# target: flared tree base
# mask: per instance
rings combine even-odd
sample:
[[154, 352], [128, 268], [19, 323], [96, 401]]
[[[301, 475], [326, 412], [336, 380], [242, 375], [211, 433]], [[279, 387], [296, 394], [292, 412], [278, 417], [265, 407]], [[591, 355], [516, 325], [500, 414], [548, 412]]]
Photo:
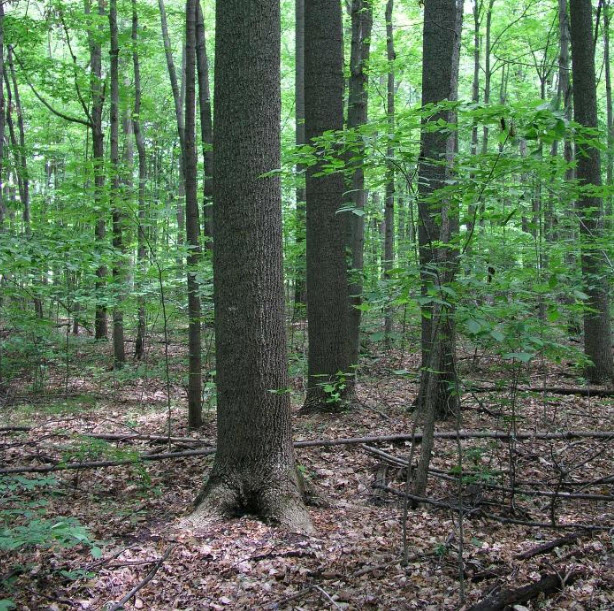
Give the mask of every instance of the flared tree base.
[[182, 521], [183, 528], [205, 528], [215, 522], [248, 515], [252, 515], [265, 522], [285, 529], [289, 531], [308, 535], [315, 532], [298, 486], [294, 481], [280, 481], [257, 485], [252, 482], [241, 481], [235, 478], [217, 478], [209, 480], [196, 500], [196, 509]]

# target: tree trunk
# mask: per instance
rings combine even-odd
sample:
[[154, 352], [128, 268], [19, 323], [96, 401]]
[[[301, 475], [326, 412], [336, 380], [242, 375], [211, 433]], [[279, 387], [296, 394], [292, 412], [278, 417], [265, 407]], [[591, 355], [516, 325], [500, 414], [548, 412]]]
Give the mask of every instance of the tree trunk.
[[[142, 278], [146, 262], [149, 237], [145, 192], [147, 181], [147, 161], [144, 137], [141, 128], [140, 116], [141, 110], [141, 89], [140, 66], [138, 50], [138, 36], [139, 26], [136, 0], [132, 0], [132, 32], [134, 83], [134, 108], [132, 122], [138, 157], [139, 176], [138, 199], [137, 267]], [[146, 307], [145, 298], [142, 294], [142, 289], [139, 285], [137, 333], [135, 343], [135, 359], [140, 359], [144, 356], [146, 332]]]
[[[20, 195], [23, 208], [23, 215], [24, 231], [27, 237], [31, 235], [30, 187], [27, 163], [27, 157], [25, 145], [25, 133], [23, 112], [13, 60], [12, 47], [8, 45], [8, 65], [13, 88], [14, 103], [17, 119], [19, 138], [16, 156], [18, 160], [17, 171], [20, 178], [20, 183], [22, 191]], [[7, 92], [9, 91], [8, 82], [7, 84]]]
[[[606, 97], [607, 135], [607, 151], [606, 182], [607, 186], [611, 188], [614, 183], [614, 120], [612, 96], [612, 89], [610, 59], [610, 16], [611, 6], [609, 0], [606, 0], [603, 10], [604, 48], [604, 65], [605, 75]], [[605, 212], [606, 224], [607, 228], [611, 229], [613, 225], [613, 198], [610, 193], [606, 198]]]
[[262, 176], [280, 167], [280, 22], [279, 3], [266, 0], [227, 0], [216, 7], [214, 174], [214, 216], [216, 240], [213, 256], [214, 268], [218, 417], [218, 442], [214, 465], [189, 523], [199, 525], [213, 517], [229, 517], [250, 513], [294, 531], [310, 532], [312, 527], [301, 498], [294, 460], [287, 372], [282, 260], [281, 189], [279, 177], [274, 175]]
[[[451, 169], [456, 143], [455, 137], [442, 130], [433, 131], [426, 128], [428, 124], [441, 119], [454, 124], [456, 116], [450, 111], [441, 111], [423, 120], [419, 166], [419, 239], [421, 290], [423, 297], [428, 300], [422, 309], [422, 372], [418, 400], [419, 409], [428, 411], [434, 410], [436, 419], [452, 415], [459, 406], [455, 365], [455, 338], [452, 307], [448, 305], [435, 306], [440, 301], [450, 304], [451, 296], [442, 292], [442, 288], [453, 280], [457, 265], [457, 255], [454, 246], [449, 245], [457, 231], [458, 217], [450, 202], [437, 193], [451, 177]], [[452, 101], [457, 98], [460, 31], [462, 8], [457, 6], [457, 0], [430, 0], [425, 6], [423, 50], [422, 106], [447, 100]], [[435, 377], [437, 382], [430, 384], [430, 377]], [[434, 397], [427, 391], [437, 389]], [[443, 344], [434, 352], [433, 345]], [[437, 353], [437, 364], [431, 362]]]
[[[337, 212], [342, 205], [345, 188], [343, 173], [336, 172], [318, 176], [325, 164], [320, 162], [308, 168], [306, 180], [307, 230], [307, 254], [308, 336], [309, 344], [307, 394], [303, 411], [323, 409], [335, 410], [344, 407], [349, 375], [348, 340], [348, 291], [343, 220]], [[344, 90], [341, 3], [328, 0], [305, 0], [305, 139], [317, 147], [315, 140], [327, 130], [343, 130], [343, 94]], [[334, 392], [328, 392], [325, 388], [334, 388]]]
[[[585, 190], [577, 202], [580, 224], [581, 259], [584, 291], [588, 296], [584, 317], [584, 350], [591, 363], [586, 369], [586, 375], [591, 383], [609, 382], [614, 379], [608, 297], [608, 281], [600, 238], [603, 234], [603, 211], [601, 199]], [[570, 13], [574, 114], [575, 121], [588, 128], [597, 128], [597, 108], [592, 21], [592, 6], [590, 0], [570, 0]], [[577, 143], [577, 176], [580, 187], [601, 187], [601, 169], [599, 148], [586, 135]]]
[[[393, 160], [394, 149], [389, 139], [386, 154], [387, 159], [386, 170], [386, 195], [385, 214], [386, 230], [384, 252], [384, 274], [387, 279], [394, 264], [394, 236], [395, 178], [395, 168]], [[396, 57], [394, 49], [393, 28], [393, 23], [392, 19], [394, 0], [388, 0], [385, 11], [388, 67], [387, 84], [387, 105], [388, 127], [389, 135], [392, 139], [395, 129], [395, 82], [394, 61]], [[385, 314], [384, 331], [387, 344], [390, 348], [393, 328], [393, 317], [392, 310], [388, 307]]]
[[199, 428], [202, 424], [201, 321], [201, 305], [198, 291], [197, 268], [201, 255], [199, 236], [200, 229], [197, 193], [197, 159], [195, 143], [195, 114], [196, 92], [195, 74], [196, 64], [196, 4], [199, 0], [186, 0], [186, 47], [184, 149], [186, 224], [186, 235], [188, 248], [187, 265], [188, 312], [189, 320], [188, 340], [189, 348], [188, 415], [188, 424], [190, 428]]
[[212, 175], [213, 159], [213, 128], [211, 112], [211, 102], [209, 82], [209, 65], [206, 46], [205, 27], [203, 11], [199, 0], [197, 0], [196, 5], [197, 14], [196, 29], [196, 56], [198, 81], [201, 136], [204, 165], [203, 188], [203, 223], [206, 249], [212, 249], [214, 232], [213, 227]]
[[[306, 221], [305, 196], [305, 166], [298, 163], [295, 170], [297, 183], [296, 192], [296, 223], [295, 238], [297, 251], [294, 294], [294, 318], [304, 318], [307, 304], [305, 269], [305, 227]], [[298, 148], [306, 143], [305, 136], [305, 0], [295, 0], [295, 133], [295, 141]]]
[[[98, 34], [88, 30], [88, 42], [90, 54], [90, 85], [92, 101], [91, 106], [92, 158], [94, 173], [94, 203], [98, 216], [95, 225], [95, 239], [99, 256], [102, 256], [106, 234], [106, 222], [105, 215], [106, 207], [103, 202], [104, 190], [104, 136], [102, 118], [104, 102], [104, 87], [102, 79], [102, 52]], [[107, 309], [104, 301], [98, 301], [96, 305], [95, 322], [95, 339], [106, 339], [108, 334], [107, 321]], [[95, 288], [97, 297], [102, 296], [105, 291], [107, 271], [106, 265], [101, 262], [96, 271], [97, 280]], [[98, 13], [100, 17], [104, 16], [104, 0], [98, 0]], [[86, 1], [86, 12], [90, 13], [90, 1]]]
[[125, 289], [122, 285], [124, 276], [122, 268], [124, 251], [122, 230], [123, 218], [120, 201], [119, 152], [119, 50], [117, 20], [117, 0], [110, 0], [109, 9], [109, 19], [111, 43], [110, 50], [110, 87], [111, 91], [110, 108], [110, 167], [111, 177], [110, 200], [111, 205], [114, 258], [112, 273], [115, 292], [115, 303], [113, 309], [113, 342], [114, 368], [122, 368], [125, 362], [125, 357], [122, 300], [122, 294]]
[[2, 190], [4, 161], [4, 147], [5, 125], [6, 118], [5, 113], [4, 86], [2, 75], [4, 74], [4, 3], [0, 3], [0, 231], [2, 231], [6, 212], [3, 189]]
[[[184, 154], [185, 148], [185, 132], [183, 110], [183, 98], [182, 91], [185, 78], [182, 78], [182, 84], [180, 89], [177, 78], [168, 29], [164, 0], [158, 0], [158, 4], [161, 22], [161, 30], [165, 52], [167, 67], [173, 98], [181, 154], [179, 158], [180, 173], [179, 178], [179, 187], [177, 207], [177, 242], [180, 247], [183, 243], [183, 234], [185, 221], [183, 217], [183, 201], [186, 192], [185, 177], [185, 158]], [[182, 69], [182, 77], [186, 71]], [[185, 47], [184, 49], [184, 59], [185, 57]], [[185, 61], [181, 62], [185, 65]]]

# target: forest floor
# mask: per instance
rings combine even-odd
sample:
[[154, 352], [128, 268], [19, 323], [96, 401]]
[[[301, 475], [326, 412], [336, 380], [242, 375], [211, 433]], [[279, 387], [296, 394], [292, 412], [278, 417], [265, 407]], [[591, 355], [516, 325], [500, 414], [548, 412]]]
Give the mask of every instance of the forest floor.
[[[125, 465], [6, 476], [0, 489], [0, 514], [5, 521], [0, 538], [6, 550], [21, 532], [24, 540], [0, 554], [0, 599], [11, 599], [17, 609], [110, 609], [141, 584], [124, 609], [468, 609], [493, 593], [515, 591], [517, 609], [610, 609], [614, 607], [614, 506], [613, 437], [539, 438], [469, 438], [461, 440], [464, 480], [458, 483], [459, 442], [454, 438], [436, 438], [427, 496], [436, 503], [408, 507], [406, 539], [408, 562], [403, 563], [402, 500], [410, 441], [296, 448], [300, 469], [326, 504], [309, 508], [317, 534], [306, 536], [284, 532], [247, 516], [215, 525], [205, 532], [187, 532], [178, 527], [211, 467], [211, 454], [137, 463], [135, 454], [168, 452], [166, 441], [128, 436], [166, 435], [169, 415], [164, 381], [151, 377], [88, 369], [92, 351], [103, 349], [84, 343], [83, 354], [74, 357], [70, 379], [64, 379], [61, 368], [47, 376], [44, 393], [26, 391], [27, 379], [3, 400], [0, 428], [0, 468], [60, 466], [73, 461], [124, 460]], [[481, 389], [463, 392], [462, 430], [469, 431], [548, 433], [614, 430], [613, 398], [520, 390], [529, 387], [576, 387], [575, 372], [548, 362], [509, 368], [486, 358], [474, 360], [469, 353], [460, 361], [464, 385]], [[414, 416], [409, 410], [417, 391], [415, 376], [417, 357], [388, 354], [370, 360], [361, 373], [357, 409], [343, 413], [295, 417], [295, 440], [333, 439], [411, 433]], [[171, 453], [215, 446], [215, 410], [206, 410], [203, 430], [187, 432], [185, 390], [178, 385], [172, 387], [170, 411], [173, 437], [192, 438], [173, 441]], [[66, 537], [44, 535], [45, 520]], [[457, 422], [438, 423], [436, 431], [456, 431]], [[128, 438], [103, 440], [85, 436], [116, 433]], [[62, 542], [82, 536], [81, 544], [63, 547]], [[460, 497], [463, 505], [461, 534], [458, 506]], [[520, 587], [536, 585], [541, 594]], [[79, 532], [73, 519], [88, 530]]]

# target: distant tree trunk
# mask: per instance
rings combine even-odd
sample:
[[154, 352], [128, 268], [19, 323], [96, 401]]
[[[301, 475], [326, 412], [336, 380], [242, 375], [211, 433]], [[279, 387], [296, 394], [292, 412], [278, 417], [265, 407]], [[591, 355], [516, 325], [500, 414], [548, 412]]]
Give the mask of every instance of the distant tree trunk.
[[[17, 117], [17, 121], [19, 136], [16, 153], [16, 158], [18, 161], [17, 170], [20, 181], [21, 191], [20, 196], [23, 209], [23, 215], [24, 231], [27, 236], [31, 235], [30, 189], [30, 182], [28, 173], [23, 112], [14, 66], [13, 59], [12, 47], [8, 46], [8, 65], [13, 87], [13, 101]], [[7, 81], [7, 92], [9, 92], [9, 86]]]
[[197, 193], [197, 159], [195, 143], [195, 114], [196, 92], [195, 74], [196, 64], [196, 25], [197, 15], [196, 4], [199, 0], [186, 0], [186, 40], [185, 105], [184, 160], [186, 200], [186, 235], [188, 248], [187, 265], [187, 278], [189, 329], [188, 333], [189, 345], [188, 417], [189, 428], [198, 428], [202, 426], [201, 319], [201, 305], [198, 291], [197, 268], [201, 255], [199, 236], [200, 229]]
[[311, 532], [312, 526], [301, 498], [294, 459], [287, 374], [282, 253], [281, 191], [279, 177], [266, 174], [280, 167], [280, 22], [279, 3], [268, 0], [227, 0], [217, 3], [215, 68], [214, 199], [215, 245], [213, 255], [214, 265], [218, 434], [215, 461], [209, 478], [197, 501], [197, 508], [187, 521], [197, 526], [213, 517], [229, 517], [250, 513], [297, 532]]
[[[486, 12], [485, 48], [484, 53], [484, 105], [490, 104], [491, 84], [492, 75], [491, 62], [491, 51], [492, 17], [494, 4], [495, 0], [488, 0]], [[486, 123], [483, 128], [482, 153], [485, 154], [488, 152], [489, 135], [489, 128]]]
[[112, 220], [113, 246], [115, 250], [112, 273], [114, 284], [116, 302], [113, 308], [113, 342], [114, 366], [119, 369], [125, 364], [125, 358], [122, 301], [123, 260], [122, 256], [124, 247], [122, 231], [123, 217], [120, 200], [119, 153], [119, 50], [117, 20], [117, 0], [110, 0], [109, 9], [109, 19], [111, 43], [110, 52], [110, 87], [111, 91], [110, 106], [110, 164], [111, 180], [110, 197]]
[[[480, 54], [481, 40], [480, 31], [483, 0], [473, 0], [473, 69], [472, 92], [472, 102], [477, 105], [480, 98], [480, 90], [479, 86], [480, 80]], [[474, 232], [476, 217], [478, 211], [474, 202], [471, 202], [468, 207], [468, 214], [467, 229], [469, 236]], [[476, 157], [478, 150], [478, 123], [475, 119], [473, 122], [471, 136], [470, 153], [472, 157]], [[475, 175], [472, 172], [471, 176]]]
[[[422, 371], [418, 402], [420, 409], [433, 413], [440, 419], [453, 414], [458, 407], [456, 371], [454, 365], [455, 339], [452, 311], [448, 306], [437, 305], [439, 301], [449, 301], [449, 295], [441, 295], [441, 288], [453, 280], [456, 269], [455, 247], [449, 245], [456, 231], [457, 213], [443, 196], [437, 193], [451, 176], [450, 169], [456, 139], [444, 130], [430, 131], [425, 126], [441, 119], [451, 123], [456, 122], [452, 111], [441, 111], [423, 121], [419, 173], [419, 243], [422, 296], [435, 298], [422, 308]], [[448, 100], [453, 101], [457, 96], [460, 35], [459, 26], [462, 10], [457, 5], [457, 0], [429, 0], [425, 4], [422, 101], [423, 106]], [[429, 397], [428, 389], [436, 389], [436, 395]], [[436, 377], [436, 383], [430, 384], [431, 377]], [[435, 356], [439, 362], [433, 363]], [[448, 159], [447, 165], [441, 162]]]
[[[306, 185], [307, 226], [306, 240], [308, 315], [308, 338], [309, 344], [307, 394], [303, 411], [341, 408], [346, 397], [330, 402], [332, 396], [323, 389], [326, 384], [332, 385], [344, 395], [350, 390], [345, 382], [345, 388], [340, 388], [338, 374], [348, 374], [350, 363], [348, 356], [348, 290], [343, 219], [337, 212], [342, 205], [345, 188], [343, 174], [338, 172], [317, 176], [325, 165], [321, 162], [307, 168]], [[328, 130], [342, 130], [344, 81], [343, 72], [343, 43], [340, 2], [327, 0], [305, 0], [305, 133], [307, 142], [311, 142]]]
[[[106, 238], [106, 207], [103, 202], [104, 190], [104, 134], [103, 127], [104, 85], [102, 79], [102, 50], [98, 35], [88, 29], [88, 42], [90, 54], [90, 85], [92, 102], [90, 111], [91, 117], [92, 147], [93, 153], [92, 160], [94, 171], [94, 202], [98, 217], [95, 224], [95, 239], [98, 252], [101, 256]], [[95, 339], [106, 339], [108, 334], [107, 315], [107, 309], [104, 302], [98, 301], [96, 305], [95, 322]], [[100, 264], [96, 271], [97, 280], [95, 289], [97, 297], [105, 293], [107, 269], [104, 264]], [[98, 13], [99, 17], [104, 17], [104, 0], [98, 0]], [[86, 13], [90, 12], [90, 0], [86, 0]]]
[[[304, 318], [307, 303], [305, 271], [305, 227], [306, 221], [305, 198], [305, 166], [298, 163], [295, 169], [297, 183], [296, 194], [296, 224], [295, 237], [298, 254], [296, 263], [294, 297], [294, 318]], [[295, 133], [295, 140], [297, 147], [306, 144], [305, 135], [305, 0], [295, 0]]]
[[[179, 199], [177, 203], [177, 221], [178, 225], [177, 242], [180, 247], [183, 243], [183, 234], [185, 221], [183, 215], [183, 201], [186, 189], [185, 180], [184, 152], [185, 150], [185, 132], [183, 110], [183, 98], [182, 91], [185, 78], [182, 78], [182, 82], [181, 89], [178, 83], [168, 29], [164, 0], [158, 0], [158, 4], [161, 22], [161, 29], [166, 59], [167, 66], [173, 99], [181, 154], [179, 158], [180, 173], [179, 178]], [[182, 68], [182, 77], [186, 71]], [[185, 56], [185, 46], [184, 48], [184, 58]]]
[[[141, 87], [140, 66], [138, 50], [138, 36], [139, 26], [136, 0], [132, 0], [132, 49], [134, 76], [134, 106], [132, 122], [138, 157], [138, 173], [139, 177], [138, 198], [137, 264], [139, 272], [143, 273], [147, 257], [149, 234], [147, 227], [148, 220], [145, 193], [147, 181], [147, 161], [144, 137], [141, 128], [140, 116], [141, 112]], [[138, 312], [137, 333], [135, 343], [135, 359], [140, 359], [144, 356], [146, 332], [146, 306], [144, 297], [139, 289], [138, 304]]]
[[213, 130], [209, 81], [209, 65], [206, 46], [204, 15], [201, 7], [200, 0], [196, 0], [197, 17], [196, 26], [196, 54], [198, 81], [201, 136], [204, 165], [203, 188], [203, 219], [205, 242], [206, 248], [212, 249], [214, 233], [213, 226], [212, 176], [213, 158]]
[[[421, 156], [419, 170], [420, 253], [423, 294], [428, 295], [431, 290], [436, 301], [423, 310], [423, 321], [426, 315], [429, 324], [422, 326], [422, 344], [423, 362], [418, 399], [424, 418], [424, 436], [419, 463], [415, 478], [414, 492], [421, 496], [425, 491], [433, 443], [434, 421], [458, 412], [460, 405], [455, 358], [455, 340], [454, 307], [451, 296], [441, 290], [453, 280], [458, 266], [456, 246], [449, 244], [458, 232], [458, 210], [444, 195], [436, 193], [452, 178], [453, 160], [458, 148], [457, 135], [439, 131], [431, 132], [423, 129], [421, 136]], [[446, 100], [453, 101], [457, 99], [459, 61], [463, 11], [463, 0], [426, 0], [424, 21], [422, 105]], [[442, 118], [449, 123], [456, 123], [455, 111], [442, 111], [424, 121], [424, 125]]]
[[[395, 197], [395, 166], [393, 161], [394, 149], [389, 139], [386, 154], [387, 159], [386, 170], [386, 195], [385, 214], [386, 230], [384, 252], [384, 273], [387, 278], [394, 265], [394, 219]], [[385, 11], [388, 67], [387, 82], [387, 103], [388, 131], [391, 139], [393, 137], [395, 126], [395, 81], [394, 62], [396, 55], [394, 50], [393, 23], [392, 19], [394, 0], [388, 0]], [[384, 330], [387, 345], [390, 346], [393, 327], [393, 317], [391, 309], [387, 308], [385, 315]]]
[[[347, 229], [347, 246], [351, 256], [351, 265], [348, 271], [349, 311], [348, 344], [348, 362], [350, 367], [356, 368], [359, 360], [360, 344], [360, 327], [363, 284], [364, 248], [364, 218], [362, 214], [365, 208], [367, 195], [365, 188], [363, 155], [365, 150], [362, 139], [358, 137], [356, 150], [353, 154], [360, 158], [353, 163], [354, 169], [352, 174], [350, 187], [353, 206], [359, 213], [344, 213], [340, 219], [345, 222]], [[368, 118], [368, 69], [372, 24], [372, 0], [352, 0], [351, 11], [352, 32], [347, 123], [348, 129], [356, 129], [365, 124]]]
[[[577, 203], [580, 221], [581, 255], [584, 291], [588, 296], [584, 317], [584, 352], [592, 363], [585, 371], [590, 383], [600, 383], [614, 380], [614, 369], [612, 355], [608, 295], [608, 281], [600, 238], [603, 234], [603, 211], [601, 198], [584, 191]], [[592, 23], [592, 6], [590, 0], [570, 0], [570, 13], [574, 114], [575, 122], [589, 128], [597, 128], [597, 106]], [[576, 142], [577, 178], [581, 187], [599, 187], [601, 183], [601, 169], [599, 148], [584, 136], [582, 141]]]
[[[611, 69], [610, 64], [610, 28], [611, 6], [609, 0], [606, 0], [603, 10], [603, 14], [604, 22], [603, 26], [604, 34], [604, 65], [605, 75], [606, 97], [607, 135], [607, 154], [606, 177], [606, 183], [610, 188], [614, 183], [614, 120], [612, 94]], [[605, 213], [606, 221], [606, 228], [611, 229], [614, 223], [612, 218], [613, 210], [613, 198], [610, 193], [606, 199]]]
[[4, 85], [2, 76], [4, 72], [4, 3], [0, 3], [0, 231], [2, 231], [6, 210], [4, 200], [4, 195], [2, 187], [3, 182], [4, 156], [4, 148], [5, 126], [6, 117], [5, 112]]

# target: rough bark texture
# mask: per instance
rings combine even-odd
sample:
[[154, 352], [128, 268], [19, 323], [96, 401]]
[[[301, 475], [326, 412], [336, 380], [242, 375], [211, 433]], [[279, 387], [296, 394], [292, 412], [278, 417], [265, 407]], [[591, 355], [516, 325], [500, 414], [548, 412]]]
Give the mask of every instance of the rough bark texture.
[[[149, 238], [149, 233], [147, 229], [147, 209], [145, 195], [147, 179], [147, 161], [145, 143], [140, 123], [141, 101], [141, 89], [140, 64], [138, 50], [138, 36], [139, 26], [136, 0], [132, 0], [132, 29], [134, 84], [134, 109], [132, 122], [138, 157], [139, 176], [138, 199], [137, 263], [141, 271], [143, 271], [147, 256], [147, 245]], [[144, 296], [140, 295], [138, 299], [138, 311], [137, 334], [135, 342], [135, 359], [141, 359], [145, 351], [146, 325], [146, 306]]]
[[[603, 234], [603, 212], [601, 199], [585, 192], [577, 202], [580, 219], [581, 257], [584, 292], [589, 296], [584, 316], [584, 352], [593, 363], [586, 368], [586, 375], [591, 383], [600, 383], [614, 380], [614, 368], [612, 356], [608, 298], [608, 281], [605, 273], [603, 247], [599, 242]], [[598, 124], [592, 22], [592, 6], [590, 0], [570, 0], [570, 13], [574, 114], [575, 121], [588, 128], [596, 128]], [[582, 142], [577, 142], [577, 176], [580, 186], [601, 186], [601, 169], [599, 149], [587, 138]]]
[[214, 115], [214, 217], [216, 240], [213, 256], [216, 337], [218, 448], [211, 474], [197, 501], [197, 508], [186, 522], [197, 527], [210, 519], [250, 513], [294, 531], [310, 532], [312, 527], [302, 500], [294, 462], [287, 374], [284, 299], [282, 269], [281, 193], [279, 176], [262, 176], [280, 166], [280, 20], [279, 3], [266, 0], [227, 0], [217, 4]]
[[[429, 296], [448, 302], [450, 297], [441, 293], [441, 287], [453, 280], [457, 265], [455, 249], [448, 245], [458, 229], [458, 216], [445, 197], [437, 193], [451, 176], [450, 169], [456, 145], [456, 138], [441, 130], [433, 131], [423, 129], [421, 137], [421, 152], [419, 170], [419, 230], [421, 289], [424, 298]], [[436, 418], [445, 418], [458, 408], [458, 398], [455, 365], [455, 336], [452, 307], [448, 305], [440, 305], [435, 301], [422, 307], [422, 373], [417, 405], [428, 412], [434, 411]], [[423, 71], [422, 104], [426, 105], [446, 100], [453, 101], [457, 97], [460, 30], [462, 15], [462, 3], [457, 0], [430, 0], [425, 6], [423, 53]], [[451, 123], [455, 122], [455, 115], [449, 111], [440, 111], [424, 120], [424, 124], [442, 119]], [[437, 378], [433, 385], [431, 378]]]
[[[304, 411], [341, 408], [343, 401], [326, 402], [332, 395], [324, 391], [324, 384], [330, 383], [341, 391], [337, 373], [347, 374], [350, 363], [348, 356], [348, 296], [343, 219], [337, 212], [343, 203], [344, 179], [342, 173], [330, 173], [317, 177], [325, 164], [319, 163], [308, 168], [306, 182], [307, 230], [307, 254], [308, 335], [309, 343], [308, 366], [308, 387]], [[305, 124], [306, 140], [310, 142], [328, 130], [343, 130], [343, 41], [340, 3], [327, 0], [305, 0]]]
[[[604, 69], [605, 75], [606, 97], [607, 135], [607, 154], [606, 177], [607, 185], [611, 187], [614, 182], [614, 117], [612, 95], [612, 89], [610, 59], [610, 26], [611, 6], [609, 0], [606, 0], [604, 8], [603, 18], [604, 44]], [[606, 225], [608, 229], [612, 228], [613, 199], [612, 195], [608, 195], [606, 199], [605, 211]]]
[[197, 193], [197, 158], [195, 142], [195, 114], [196, 92], [195, 72], [196, 64], [196, 4], [198, 0], [186, 0], [186, 49], [184, 147], [183, 151], [185, 176], [186, 235], [188, 248], [187, 265], [188, 313], [189, 320], [188, 337], [189, 363], [188, 396], [188, 424], [190, 428], [199, 428], [202, 424], [201, 321], [201, 307], [196, 267], [201, 257], [201, 251], [199, 237], [200, 229]]
[[109, 11], [110, 39], [110, 77], [111, 89], [110, 112], [110, 157], [111, 187], [110, 191], [113, 239], [113, 246], [115, 250], [112, 273], [114, 282], [116, 304], [113, 309], [113, 344], [114, 364], [115, 368], [121, 368], [125, 362], [123, 315], [121, 302], [122, 290], [121, 284], [123, 275], [121, 255], [123, 250], [123, 234], [122, 229], [123, 217], [120, 205], [119, 148], [119, 51], [117, 17], [117, 0], [110, 0]]
[[204, 165], [203, 188], [203, 217], [204, 235], [206, 239], [205, 245], [210, 250], [213, 245], [213, 205], [212, 196], [213, 186], [212, 182], [213, 170], [213, 130], [209, 81], [209, 65], [206, 46], [205, 27], [203, 11], [199, 0], [196, 0], [196, 7], [196, 54], [198, 81], [199, 101], [201, 132], [201, 137]]
[[[347, 125], [349, 129], [356, 129], [368, 122], [368, 68], [372, 22], [372, 0], [353, 0], [350, 12], [352, 27]], [[360, 348], [360, 333], [361, 311], [359, 307], [362, 303], [364, 255], [364, 215], [345, 212], [342, 216], [346, 226], [347, 249], [351, 254], [348, 276], [349, 280], [348, 289], [349, 294], [348, 357], [349, 366], [355, 369], [358, 364]], [[364, 211], [367, 198], [362, 157], [365, 149], [360, 137], [350, 155], [359, 158], [352, 164], [354, 168], [349, 186], [351, 193], [353, 207], [359, 211]]]
[[[301, 318], [305, 316], [307, 300], [306, 289], [305, 251], [305, 225], [306, 221], [304, 165], [297, 163], [296, 170], [297, 187], [296, 192], [296, 223], [295, 236], [298, 254], [295, 274], [294, 307], [294, 318]], [[295, 115], [296, 131], [295, 140], [297, 147], [305, 144], [305, 8], [305, 0], [295, 0]]]

